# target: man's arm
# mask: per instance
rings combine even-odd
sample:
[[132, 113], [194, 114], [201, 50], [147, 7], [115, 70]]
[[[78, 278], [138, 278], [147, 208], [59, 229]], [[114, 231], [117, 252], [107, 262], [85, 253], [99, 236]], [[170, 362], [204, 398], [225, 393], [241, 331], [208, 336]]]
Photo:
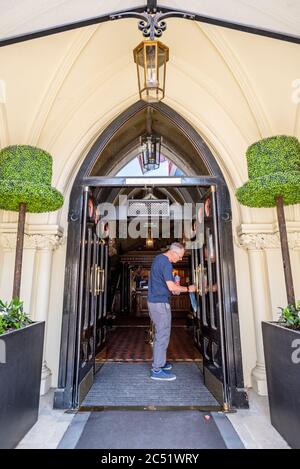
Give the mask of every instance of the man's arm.
[[174, 281], [168, 280], [166, 283], [169, 290], [174, 293], [193, 292], [195, 292], [195, 285], [185, 286], [181, 286], [175, 283]]

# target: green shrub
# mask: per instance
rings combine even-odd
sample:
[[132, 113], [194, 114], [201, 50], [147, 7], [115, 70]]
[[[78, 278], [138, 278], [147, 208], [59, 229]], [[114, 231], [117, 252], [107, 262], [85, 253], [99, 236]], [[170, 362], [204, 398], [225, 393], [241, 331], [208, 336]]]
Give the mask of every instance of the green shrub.
[[251, 207], [273, 207], [276, 205], [275, 196], [282, 196], [284, 205], [288, 205], [300, 203], [300, 143], [296, 137], [286, 136], [275, 136], [269, 138], [263, 139], [251, 145], [246, 152], [249, 180], [241, 187], [236, 192], [237, 198], [241, 204]]
[[283, 308], [279, 308], [281, 311], [279, 322], [283, 323], [286, 327], [293, 329], [300, 329], [300, 301], [298, 301], [296, 306], [294, 305], [288, 305], [287, 307]]
[[2, 315], [1, 314], [0, 312], [0, 335], [4, 334], [6, 332], [6, 328], [5, 321]]
[[19, 211], [19, 203], [26, 203], [26, 212], [40, 213], [54, 211], [60, 208], [63, 204], [63, 195], [56, 189], [51, 187], [52, 173], [52, 156], [47, 152], [39, 148], [27, 145], [13, 145], [0, 150], [0, 208], [6, 210]]
[[295, 171], [300, 172], [300, 143], [296, 137], [280, 135], [263, 139], [249, 146], [246, 155], [248, 167], [249, 180], [270, 174], [279, 173], [289, 173]]
[[14, 299], [8, 303], [9, 302], [4, 302], [0, 300], [0, 335], [13, 330], [22, 328], [32, 323], [33, 322], [29, 317], [23, 310], [23, 302], [17, 299]]
[[260, 177], [252, 180], [251, 179], [236, 191], [236, 195], [239, 202], [246, 206], [259, 208], [264, 207], [266, 208], [275, 206], [275, 196], [280, 194], [283, 198], [283, 205], [290, 205], [300, 203], [300, 172], [295, 171], [288, 173], [277, 173]]

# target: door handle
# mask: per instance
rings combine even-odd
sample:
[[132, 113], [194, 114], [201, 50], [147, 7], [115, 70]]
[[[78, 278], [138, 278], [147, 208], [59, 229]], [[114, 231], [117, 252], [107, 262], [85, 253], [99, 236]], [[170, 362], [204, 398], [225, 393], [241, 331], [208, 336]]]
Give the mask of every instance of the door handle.
[[97, 279], [95, 287], [95, 294], [103, 293], [104, 292], [105, 282], [105, 270], [99, 267], [96, 267], [96, 279]]
[[196, 267], [195, 272], [195, 279], [196, 289], [197, 293], [202, 294], [202, 273], [201, 264], [200, 264]]
[[91, 268], [90, 275], [90, 290], [89, 288], [90, 293], [94, 293], [95, 296], [95, 271], [96, 267], [94, 264]]

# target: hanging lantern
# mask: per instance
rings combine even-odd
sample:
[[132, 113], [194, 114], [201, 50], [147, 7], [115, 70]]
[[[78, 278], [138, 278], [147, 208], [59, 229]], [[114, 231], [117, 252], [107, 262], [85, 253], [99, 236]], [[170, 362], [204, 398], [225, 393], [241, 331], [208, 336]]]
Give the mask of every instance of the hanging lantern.
[[152, 41], [148, 40], [140, 43], [134, 50], [134, 60], [137, 65], [138, 82], [140, 98], [150, 103], [158, 102], [164, 98], [165, 94], [166, 64], [169, 59], [169, 48], [159, 41]]
[[147, 249], [152, 249], [154, 246], [154, 242], [153, 238], [147, 238], [146, 241], [146, 245]]
[[146, 239], [146, 248], [149, 249], [153, 249], [154, 247], [154, 240], [151, 233], [151, 229], [149, 229], [148, 232], [148, 237]]
[[145, 169], [145, 171], [149, 171], [153, 170], [158, 169], [160, 165], [161, 143], [161, 137], [153, 134], [149, 135], [145, 135], [141, 137], [141, 153], [143, 166]]

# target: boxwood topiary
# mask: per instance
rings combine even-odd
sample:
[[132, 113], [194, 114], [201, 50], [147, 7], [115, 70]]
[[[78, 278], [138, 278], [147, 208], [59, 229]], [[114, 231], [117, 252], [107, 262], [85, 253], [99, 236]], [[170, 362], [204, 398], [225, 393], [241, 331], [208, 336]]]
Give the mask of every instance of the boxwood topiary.
[[285, 218], [284, 211], [284, 205], [287, 205], [300, 203], [300, 144], [296, 137], [280, 135], [260, 140], [249, 147], [246, 153], [248, 167], [249, 181], [236, 191], [237, 198], [241, 204], [251, 207], [272, 207], [276, 206], [277, 210], [284, 270], [287, 296], [289, 305], [295, 305], [295, 299], [291, 267]]
[[249, 147], [246, 154], [248, 167], [249, 181], [236, 191], [237, 200], [244, 205], [252, 207], [273, 207], [276, 205], [275, 196], [282, 196], [284, 205], [287, 205], [300, 203], [300, 144], [297, 138], [288, 136], [276, 136], [260, 140]]
[[26, 203], [26, 211], [39, 213], [53, 211], [59, 209], [63, 203], [63, 197], [61, 193], [51, 186], [52, 172], [52, 158], [50, 154], [43, 150], [35, 147], [24, 145], [16, 145], [4, 148], [0, 152], [0, 208], [14, 211], [18, 211], [20, 203]]
[[19, 215], [14, 275], [13, 298], [19, 298], [21, 277], [24, 231], [26, 212], [49, 212], [59, 209], [63, 204], [63, 197], [61, 193], [51, 186], [52, 172], [52, 158], [50, 154], [39, 148], [27, 145], [16, 145], [6, 147], [0, 151], [0, 209], [19, 211]]

